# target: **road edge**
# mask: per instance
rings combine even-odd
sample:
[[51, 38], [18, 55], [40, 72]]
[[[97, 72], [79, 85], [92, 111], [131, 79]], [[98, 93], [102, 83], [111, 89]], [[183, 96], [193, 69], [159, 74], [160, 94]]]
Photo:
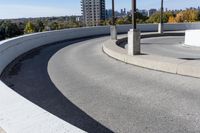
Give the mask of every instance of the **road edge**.
[[[200, 61], [196, 60], [189, 60], [179, 59], [168, 57], [156, 55], [146, 55], [144, 54], [133, 56], [128, 55], [126, 50], [116, 45], [117, 41], [115, 40], [110, 40], [110, 39], [102, 43], [103, 51], [108, 55], [113, 58], [128, 64], [130, 64], [141, 67], [159, 71], [175, 74], [193, 77], [198, 78], [200, 78]], [[150, 37], [153, 37], [153, 35], [150, 35]]]

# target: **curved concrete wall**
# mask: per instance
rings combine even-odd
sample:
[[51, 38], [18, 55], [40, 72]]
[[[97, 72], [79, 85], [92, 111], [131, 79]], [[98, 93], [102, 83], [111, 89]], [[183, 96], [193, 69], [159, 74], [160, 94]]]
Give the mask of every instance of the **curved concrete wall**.
[[[54, 31], [38, 33], [32, 34], [10, 39], [3, 41], [0, 42], [0, 74], [6, 66], [17, 57], [22, 54], [30, 50], [40, 46], [55, 42], [71, 39], [94, 36], [103, 35], [109, 34], [110, 30], [110, 26], [104, 26], [100, 27], [91, 27], [81, 28], [69, 29]], [[165, 30], [171, 31], [178, 30], [194, 29], [199, 28], [200, 30], [200, 23], [184, 23], [182, 24], [165, 24]], [[153, 31], [156, 32], [158, 28], [158, 24], [142, 24], [138, 25], [138, 27], [142, 32], [146, 31], [147, 32]], [[119, 25], [121, 26], [117, 26], [118, 32], [119, 33], [127, 33], [128, 31], [132, 26], [133, 25]]]

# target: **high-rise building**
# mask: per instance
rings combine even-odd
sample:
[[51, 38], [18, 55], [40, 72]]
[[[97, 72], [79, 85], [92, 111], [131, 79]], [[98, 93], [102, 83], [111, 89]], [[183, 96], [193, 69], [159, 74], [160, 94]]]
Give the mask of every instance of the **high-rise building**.
[[105, 18], [108, 19], [112, 18], [112, 9], [107, 9], [105, 15], [106, 13]]
[[150, 17], [151, 16], [156, 12], [157, 12], [157, 9], [150, 9], [148, 12], [148, 16]]
[[144, 16], [148, 16], [148, 11], [144, 9], [142, 10], [138, 10], [138, 12], [142, 14]]
[[105, 20], [105, 0], [81, 0], [81, 4], [82, 10], [83, 20], [87, 27], [88, 26], [97, 26], [99, 25], [101, 20]]

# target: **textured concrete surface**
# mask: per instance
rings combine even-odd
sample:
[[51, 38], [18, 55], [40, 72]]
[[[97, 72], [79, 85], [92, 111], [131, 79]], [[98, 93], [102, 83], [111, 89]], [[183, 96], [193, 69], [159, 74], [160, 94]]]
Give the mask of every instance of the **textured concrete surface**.
[[137, 55], [139, 55], [141, 52], [141, 46], [140, 42], [141, 40], [141, 32], [139, 30], [135, 29], [133, 30], [132, 28], [128, 33], [128, 55], [132, 56]]
[[[102, 52], [102, 48], [101, 43], [110, 37], [104, 37], [96, 39], [88, 40], [81, 42], [68, 42], [40, 48], [32, 51], [17, 60], [7, 68], [1, 79], [17, 92], [29, 100], [55, 115], [72, 124], [88, 132], [98, 132], [102, 133], [106, 132], [141, 133], [196, 133], [200, 132], [200, 101], [200, 79], [176, 75], [154, 71], [126, 64], [110, 58]], [[57, 52], [60, 48], [64, 48], [58, 52]], [[55, 52], [57, 53], [52, 57]], [[68, 45], [72, 43], [74, 45]]]
[[132, 133], [132, 132], [141, 133], [191, 133], [196, 133], [200, 132], [200, 116], [199, 112], [200, 106], [199, 100], [200, 94], [199, 85], [200, 87], [200, 79], [193, 78], [159, 72], [128, 65], [108, 57], [102, 52], [100, 43], [105, 39], [104, 38], [88, 41], [72, 45], [61, 50], [53, 56], [49, 62], [48, 69], [51, 79], [58, 89], [71, 101], [96, 120], [102, 123], [115, 132]]
[[[11, 90], [2, 83], [2, 87], [0, 83], [0, 126], [4, 129], [9, 133], [25, 133], [29, 132], [34, 133], [44, 133], [57, 132], [61, 133], [68, 132], [78, 132], [78, 128], [88, 132], [93, 132], [97, 131], [102, 132], [112, 132], [104, 126], [95, 120], [83, 111], [64, 96], [60, 92], [54, 85], [49, 78], [47, 71], [47, 64], [50, 58], [55, 52], [61, 48], [82, 40], [78, 40], [74, 41], [69, 41], [65, 43], [57, 43], [53, 45], [47, 46], [42, 47], [29, 52], [26, 54], [21, 56], [9, 65], [6, 69], [1, 76], [1, 80], [7, 85], [15, 91]], [[40, 107], [35, 107], [34, 103], [44, 109], [41, 111]], [[63, 120], [57, 120], [56, 116]], [[34, 104], [29, 103], [27, 100], [33, 102]], [[18, 94], [19, 94], [27, 99], [22, 98]]]
[[[142, 67], [171, 73], [189, 76], [196, 77], [200, 78], [200, 69], [199, 71], [200, 63], [199, 58], [200, 56], [199, 51], [200, 53], [200, 49], [196, 47], [190, 47], [183, 45], [184, 41], [183, 36], [165, 36], [163, 37], [157, 37], [143, 38], [141, 41], [142, 48], [141, 55], [137, 56], [130, 56], [128, 55], [126, 41], [123, 39], [117, 42], [116, 41], [106, 40], [108, 41], [103, 42], [103, 49], [105, 53], [114, 58], [129, 64], [131, 64]], [[119, 46], [115, 45], [117, 43]]]
[[2, 128], [4, 128], [0, 129], [0, 133], [4, 133], [3, 129], [5, 129], [4, 130], [8, 133], [56, 133], [54, 132], [63, 133], [75, 133], [73, 132], [81, 133], [85, 133], [85, 132], [70, 124], [58, 118], [34, 104], [24, 98], [16, 93], [6, 86], [0, 81], [0, 96], [1, 94], [0, 101], [0, 124]]
[[142, 42], [142, 52], [145, 53], [153, 55], [159, 55], [163, 56], [176, 58], [181, 59], [193, 60], [197, 60], [200, 59], [200, 48], [185, 46], [183, 46], [184, 42], [184, 36], [169, 36], [167, 37], [158, 37], [148, 38], [142, 39], [141, 44]]

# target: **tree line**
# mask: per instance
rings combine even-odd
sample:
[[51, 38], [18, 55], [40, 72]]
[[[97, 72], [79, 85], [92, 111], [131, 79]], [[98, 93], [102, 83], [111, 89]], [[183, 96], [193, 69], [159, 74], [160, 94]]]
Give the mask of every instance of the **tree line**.
[[[189, 10], [185, 10], [176, 12], [172, 11], [168, 11], [163, 13], [163, 22], [166, 23], [174, 23], [191, 22], [195, 22], [200, 21], [200, 11], [195, 9], [187, 9]], [[137, 23], [159, 23], [160, 21], [160, 12], [157, 12], [150, 16], [151, 17], [144, 16], [140, 13], [137, 13]], [[116, 24], [131, 24], [132, 22], [131, 14], [127, 16], [118, 18], [116, 18]], [[111, 20], [107, 20], [104, 23], [108, 24], [111, 23]]]
[[[21, 20], [21, 19], [17, 21], [15, 20], [0, 20], [0, 40], [3, 40], [8, 38], [15, 37], [20, 35], [32, 33], [37, 32], [41, 32], [46, 31], [63, 29], [70, 28], [82, 27], [84, 26], [83, 22], [79, 21], [76, 21], [76, 17], [72, 16], [73, 17], [59, 17], [41, 18], [27, 19]], [[200, 10], [190, 9], [176, 12], [171, 11], [165, 12], [164, 11], [163, 18], [163, 22], [166, 23], [170, 23], [191, 22], [195, 22], [200, 21]], [[142, 13], [137, 13], [137, 23], [159, 23], [160, 21], [160, 12], [155, 12], [152, 16], [148, 17], [141, 14]], [[131, 24], [132, 20], [132, 16], [131, 15], [127, 15], [127, 16], [116, 18], [116, 23], [117, 25], [124, 24]], [[99, 25], [111, 25], [112, 23], [111, 19], [106, 19], [108, 20], [102, 20]]]
[[62, 29], [71, 28], [82, 27], [83, 25], [83, 23], [79, 21], [78, 20], [77, 22], [75, 17], [70, 17], [67, 21], [66, 18], [60, 17], [53, 17], [51, 18], [41, 19], [37, 18], [29, 20], [29, 19], [10, 20], [0, 20], [0, 40], [3, 40], [8, 38], [15, 37], [20, 35], [32, 33], [39, 32], [54, 30], [58, 30]]

